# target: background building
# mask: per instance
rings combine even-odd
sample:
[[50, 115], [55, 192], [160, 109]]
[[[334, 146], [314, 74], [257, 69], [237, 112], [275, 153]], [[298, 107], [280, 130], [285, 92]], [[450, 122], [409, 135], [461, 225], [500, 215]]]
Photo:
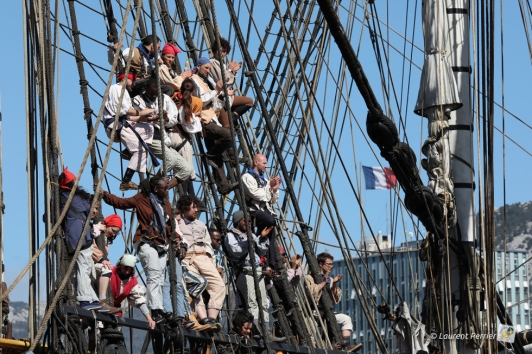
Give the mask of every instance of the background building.
[[[362, 291], [369, 306], [370, 313], [376, 320], [377, 326], [388, 347], [389, 351], [393, 353], [396, 347], [395, 338], [391, 330], [392, 322], [384, 319], [382, 314], [378, 313], [377, 306], [387, 302], [393, 310], [400, 304], [401, 300], [394, 289], [396, 287], [403, 300], [407, 303], [414, 318], [421, 319], [421, 308], [426, 284], [423, 265], [419, 259], [417, 241], [402, 243], [400, 247], [391, 248], [388, 236], [379, 235], [376, 240], [384, 256], [383, 260], [373, 239], [367, 238], [358, 243], [359, 254], [352, 252], [355, 266], [361, 278], [361, 282], [366, 290]], [[360, 302], [346, 265], [346, 259], [334, 261], [333, 275], [344, 274], [340, 287], [343, 292], [341, 301], [336, 306], [335, 311], [348, 314], [353, 319], [354, 325], [353, 335], [354, 341], [365, 344], [360, 354], [376, 353], [378, 349]], [[518, 331], [530, 328], [530, 321], [528, 281], [528, 266], [522, 266], [497, 284], [497, 290], [506, 304], [513, 321]], [[506, 251], [506, 274], [526, 260], [526, 251]], [[503, 277], [502, 261], [504, 258], [504, 252], [496, 251], [496, 270], [497, 282]]]
[[[527, 251], [519, 250], [506, 251], [506, 258], [503, 250], [496, 250], [496, 263], [495, 267], [497, 283], [496, 288], [511, 317], [512, 322], [515, 326], [517, 331], [530, 329], [530, 317], [529, 280], [528, 265], [522, 265], [527, 259]], [[504, 280], [503, 277], [505, 273], [508, 274]], [[502, 263], [505, 258], [505, 264]]]

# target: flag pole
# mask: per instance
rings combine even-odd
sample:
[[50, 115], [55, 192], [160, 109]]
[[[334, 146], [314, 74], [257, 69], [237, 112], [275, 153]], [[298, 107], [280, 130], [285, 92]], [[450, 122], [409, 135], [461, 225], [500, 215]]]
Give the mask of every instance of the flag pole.
[[361, 234], [361, 239], [362, 243], [361, 244], [365, 251], [366, 242], [365, 238], [364, 219], [363, 215], [364, 205], [364, 194], [363, 181], [362, 183], [363, 177], [363, 168], [361, 162], [360, 163], [360, 167], [359, 171], [360, 175], [359, 182], [360, 207], [360, 212]]
[[389, 190], [389, 194], [390, 208], [389, 207], [390, 222], [389, 227], [390, 227], [388, 235], [389, 235], [390, 239], [390, 243], [393, 248], [394, 244], [392, 244], [393, 238], [393, 234], [392, 236], [393, 230], [393, 206], [392, 201], [393, 193], [392, 195], [393, 186], [390, 180], [390, 184], [392, 185]]

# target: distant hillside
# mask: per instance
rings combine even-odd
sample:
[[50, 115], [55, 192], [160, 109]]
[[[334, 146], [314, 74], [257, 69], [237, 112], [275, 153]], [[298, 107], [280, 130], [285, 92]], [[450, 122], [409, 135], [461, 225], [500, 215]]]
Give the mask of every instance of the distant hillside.
[[518, 203], [509, 205], [496, 209], [495, 213], [496, 233], [496, 243], [498, 248], [503, 248], [504, 244], [504, 212], [506, 209], [506, 249], [523, 249], [528, 251], [532, 249], [532, 202], [528, 202], [526, 203]]

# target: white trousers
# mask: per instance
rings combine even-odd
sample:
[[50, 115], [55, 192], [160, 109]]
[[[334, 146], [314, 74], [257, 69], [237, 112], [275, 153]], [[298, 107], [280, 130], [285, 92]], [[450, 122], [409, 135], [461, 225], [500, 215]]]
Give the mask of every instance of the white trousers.
[[[146, 172], [147, 152], [137, 137], [129, 127], [123, 127], [120, 133], [121, 140], [132, 155], [127, 167], [135, 171], [144, 173]], [[153, 135], [153, 127], [150, 123], [141, 122], [133, 123], [135, 122], [128, 121], [136, 131], [147, 144], [151, 143]]]
[[163, 289], [165, 277], [166, 262], [167, 256], [166, 252], [161, 252], [160, 254], [153, 248], [147, 244], [143, 244], [138, 250], [138, 254], [142, 266], [146, 275], [147, 301], [147, 305], [150, 310], [163, 309]]
[[77, 301], [92, 302], [99, 301], [91, 283], [91, 271], [93, 267], [92, 253], [94, 249], [92, 244], [89, 248], [80, 251], [76, 260], [76, 265], [73, 273], [73, 281], [75, 288], [75, 296]]
[[339, 326], [340, 324], [342, 332], [344, 330], [348, 330], [352, 331], [353, 327], [353, 324], [351, 319], [350, 316], [340, 313], [335, 313], [335, 316], [338, 324]]

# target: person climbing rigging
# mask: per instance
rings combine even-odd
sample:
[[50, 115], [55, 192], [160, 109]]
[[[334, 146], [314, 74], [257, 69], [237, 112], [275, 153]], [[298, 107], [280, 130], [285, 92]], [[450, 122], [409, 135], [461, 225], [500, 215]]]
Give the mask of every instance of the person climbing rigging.
[[[139, 80], [135, 81], [132, 87], [132, 96], [135, 96], [141, 93], [145, 89], [145, 85], [149, 78], [153, 76], [155, 67], [154, 59], [155, 53], [160, 51], [161, 40], [157, 37], [157, 42], [154, 46], [153, 35], [150, 34], [141, 39], [141, 44], [134, 48], [130, 66], [138, 74]], [[127, 61], [129, 58], [130, 49], [128, 48], [124, 49], [121, 53], [119, 52], [122, 46], [121, 42], [108, 46], [108, 61], [111, 66], [115, 55], [121, 55], [121, 67], [125, 68]], [[174, 93], [174, 89], [168, 85], [161, 85], [161, 91], [171, 97]]]
[[[324, 289], [330, 293], [332, 299], [335, 304], [339, 303], [342, 293], [341, 289], [338, 287], [338, 283], [343, 277], [342, 273], [332, 277], [331, 272], [334, 265], [334, 259], [331, 254], [324, 252], [317, 255], [317, 259], [323, 281], [319, 283], [315, 283], [313, 276], [309, 273], [305, 278], [305, 285], [310, 299], [312, 300], [320, 314], [323, 312], [319, 305], [320, 298]], [[353, 328], [352, 320], [348, 315], [340, 313], [334, 313], [338, 324], [340, 326], [343, 339], [343, 343], [340, 344], [342, 348], [349, 352], [354, 352], [362, 348], [362, 344], [349, 345]]]
[[[224, 70], [225, 78], [228, 91], [232, 114], [233, 123], [238, 123], [238, 118], [244, 115], [247, 111], [253, 107], [253, 100], [247, 96], [239, 95], [235, 95], [234, 85], [238, 74], [238, 70], [242, 67], [242, 62], [238, 62], [234, 60], [230, 62], [226, 65], [222, 64], [225, 58], [229, 55], [231, 48], [230, 43], [224, 38], [220, 38], [221, 53], [220, 54], [214, 45], [211, 49], [213, 55], [210, 59], [211, 66], [210, 75], [215, 83], [222, 80], [222, 70]], [[228, 113], [226, 109], [222, 108], [220, 112], [219, 120], [223, 127], [229, 129], [230, 127]]]
[[[151, 142], [153, 135], [153, 126], [148, 123], [159, 118], [153, 114], [154, 109], [148, 109], [138, 110], [133, 108], [129, 92], [136, 79], [136, 74], [122, 72], [117, 75], [117, 83], [110, 87], [102, 118], [102, 121], [106, 128], [106, 134], [110, 138], [117, 112], [119, 112], [119, 120], [115, 137], [119, 135], [120, 139], [115, 138], [115, 142], [122, 141], [126, 147], [129, 157], [129, 162], [120, 185], [120, 190], [135, 190], [139, 187], [131, 180], [135, 172], [146, 172], [147, 153], [149, 149], [146, 144]], [[120, 106], [118, 105], [124, 84], [126, 89]]]
[[253, 159], [253, 167], [242, 175], [242, 181], [245, 194], [247, 207], [256, 227], [256, 234], [261, 234], [262, 230], [269, 227], [273, 227], [270, 236], [270, 249], [268, 253], [267, 266], [270, 266], [273, 270], [277, 269], [274, 253], [275, 249], [275, 228], [276, 224], [274, 206], [279, 197], [279, 187], [282, 181], [280, 177], [272, 177], [269, 181], [265, 176], [265, 172], [268, 167], [267, 158], [261, 154], [256, 154]]
[[210, 295], [210, 299], [207, 305], [207, 310], [201, 296], [194, 300], [194, 308], [200, 320], [200, 324], [205, 325], [211, 325], [213, 331], [217, 331], [221, 330], [221, 325], [217, 319], [225, 298], [225, 287], [222, 279], [213, 263], [214, 252], [211, 245], [211, 240], [207, 228], [203, 222], [197, 219], [198, 205], [199, 201], [196, 197], [187, 195], [180, 198], [177, 203], [177, 208], [180, 213], [176, 216], [179, 227], [183, 235], [183, 241], [186, 245], [186, 255], [182, 262], [189, 271], [199, 273], [207, 279], [207, 291]]
[[159, 75], [160, 81], [162, 85], [168, 85], [172, 87], [175, 92], [179, 92], [184, 79], [189, 78], [192, 74], [191, 70], [184, 71], [179, 74], [175, 64], [175, 60], [177, 55], [182, 52], [177, 46], [171, 43], [166, 43], [162, 50], [161, 54], [161, 58], [162, 62], [159, 67]]
[[[273, 275], [271, 269], [262, 270], [262, 264], [261, 260], [268, 252], [270, 242], [268, 236], [272, 230], [273, 226], [263, 229], [259, 237], [251, 232], [252, 240], [255, 245], [255, 263], [259, 277], [259, 286], [261, 298], [261, 303], [259, 304], [255, 289], [255, 285], [249, 253], [250, 246], [247, 231], [246, 221], [242, 210], [238, 210], [233, 215], [233, 227], [227, 233], [224, 243], [226, 255], [231, 261], [231, 265], [236, 271], [236, 285], [242, 298], [242, 302], [256, 320], [255, 324], [257, 328], [261, 328], [258, 324], [259, 312], [262, 311], [264, 318], [266, 330], [266, 335], [269, 341], [280, 342], [285, 340], [285, 337], [276, 337], [272, 332], [269, 325], [268, 301], [267, 297], [264, 277], [268, 274]], [[248, 219], [248, 224], [252, 221]]]
[[162, 292], [164, 281], [168, 246], [171, 233], [171, 205], [167, 198], [167, 179], [156, 176], [142, 182], [140, 186], [140, 192], [130, 198], [121, 198], [102, 190], [104, 202], [121, 210], [132, 208], [136, 209], [139, 224], [133, 239], [137, 252], [146, 275], [147, 297], [147, 303], [152, 313], [153, 320], [158, 323], [164, 321], [163, 313]]
[[224, 279], [224, 269], [218, 258], [218, 257], [221, 253], [220, 254], [220, 249], [222, 241], [222, 237], [220, 232], [217, 229], [213, 228], [209, 228], [208, 230], [210, 238], [211, 238], [211, 245], [213, 249], [214, 252], [213, 263], [217, 270], [220, 275], [221, 278]]
[[[217, 100], [223, 86], [222, 81], [215, 82], [209, 74], [211, 69], [211, 64], [208, 58], [201, 58], [197, 60], [195, 72], [191, 79], [194, 81], [196, 88], [194, 95], [202, 100], [202, 105], [201, 120], [203, 124], [205, 144], [207, 149], [206, 153], [209, 163], [213, 166], [215, 182], [218, 186], [218, 191], [222, 194], [227, 194], [234, 190], [238, 187], [239, 182], [228, 183], [226, 175], [224, 170], [222, 154], [232, 146], [232, 142], [230, 130], [222, 126], [218, 119], [214, 104]], [[221, 106], [216, 108], [218, 112], [221, 108]], [[230, 159], [235, 159], [235, 156], [231, 156]]]
[[[95, 272], [94, 277], [98, 286], [98, 293], [99, 303], [102, 308], [108, 308], [109, 312], [113, 313], [119, 310], [119, 308], [111, 307], [106, 304], [107, 292], [113, 266], [107, 257], [108, 252], [107, 248], [108, 244], [112, 244], [114, 240], [122, 228], [122, 219], [116, 214], [111, 214], [101, 221], [93, 223], [93, 233], [97, 236], [94, 241], [94, 248], [92, 256], [92, 259], [94, 263]], [[104, 245], [105, 253], [98, 247], [97, 243]]]
[[281, 253], [282, 261], [283, 266], [289, 265], [289, 268], [287, 268], [287, 280], [293, 287], [297, 287], [301, 281], [302, 275], [302, 271], [300, 266], [302, 259], [301, 255], [297, 254], [291, 257], [289, 263], [286, 251], [283, 247], [279, 246], [279, 252]]
[[[83, 236], [82, 232], [85, 225], [89, 221], [93, 214], [90, 208], [91, 195], [78, 185], [67, 213], [61, 224], [64, 233], [67, 252], [70, 256], [74, 254], [81, 237], [83, 237], [81, 249], [75, 261], [76, 265], [72, 274], [75, 297], [82, 309], [89, 310], [98, 310], [101, 312], [108, 312], [109, 308], [101, 308], [98, 297], [92, 287], [91, 282], [91, 270], [93, 266], [92, 254], [94, 249], [93, 245], [93, 241], [96, 236], [89, 227]], [[63, 211], [72, 189], [76, 176], [72, 173], [66, 167], [59, 176], [60, 198], [60, 206], [61, 212]]]
[[[143, 110], [149, 108], [154, 109], [157, 114], [157, 119], [152, 121], [154, 131], [153, 138], [149, 143], [151, 151], [160, 159], [163, 159], [162, 141], [163, 133], [159, 124], [159, 114], [163, 114], [163, 118], [165, 122], [165, 128], [171, 128], [177, 124], [177, 116], [178, 112], [175, 104], [169, 96], [163, 94], [163, 110], [159, 109], [158, 104], [158, 95], [157, 80], [153, 78], [146, 83], [146, 90], [140, 95], [133, 98], [133, 105], [136, 109]], [[168, 188], [171, 189], [183, 181], [188, 181], [194, 171], [192, 165], [187, 162], [176, 150], [170, 148], [171, 141], [168, 135], [164, 133], [164, 142], [167, 148], [165, 150], [166, 171], [160, 171], [159, 175], [165, 175], [165, 172], [174, 171], [174, 178], [169, 181]]]
[[117, 265], [112, 268], [110, 279], [111, 285], [111, 290], [114, 307], [119, 310], [116, 314], [116, 316], [122, 317], [122, 302], [127, 299], [129, 306], [131, 306], [139, 309], [146, 318], [151, 329], [155, 328], [156, 323], [150, 314], [146, 304], [145, 291], [144, 287], [138, 284], [138, 282], [134, 274], [135, 272], [135, 265], [138, 261], [136, 257], [130, 254], [123, 254], [117, 262]]
[[[178, 123], [167, 131], [171, 142], [170, 147], [176, 150], [187, 162], [191, 166], [193, 166], [192, 146], [190, 142], [192, 135], [202, 132], [201, 115], [202, 103], [200, 98], [193, 96], [196, 87], [193, 81], [189, 78], [183, 80], [180, 90], [181, 96], [178, 105]], [[194, 195], [194, 189], [192, 181], [196, 178], [196, 173], [194, 169], [189, 180], [183, 181], [181, 185], [185, 194]]]

